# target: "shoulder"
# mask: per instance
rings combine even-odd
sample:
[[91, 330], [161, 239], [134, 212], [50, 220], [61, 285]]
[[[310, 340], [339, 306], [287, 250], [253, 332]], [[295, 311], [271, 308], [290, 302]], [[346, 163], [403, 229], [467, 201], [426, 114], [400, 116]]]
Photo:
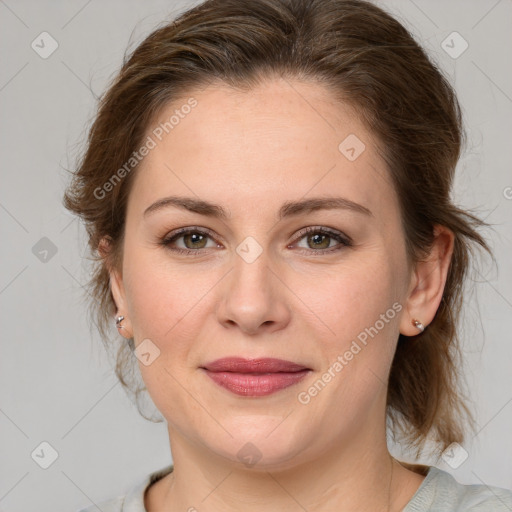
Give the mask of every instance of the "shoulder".
[[99, 502], [78, 510], [75, 512], [97, 512], [99, 508], [103, 512], [146, 512], [144, 504], [144, 496], [148, 487], [168, 474], [173, 471], [173, 464], [164, 468], [158, 470], [148, 475], [131, 488], [126, 494], [112, 498]]
[[512, 508], [512, 490], [481, 484], [475, 484], [467, 485], [459, 483], [452, 475], [431, 465], [426, 477], [413, 497], [402, 512], [424, 512], [428, 510], [435, 510], [439, 512], [453, 512], [457, 511], [466, 512], [510, 512]]

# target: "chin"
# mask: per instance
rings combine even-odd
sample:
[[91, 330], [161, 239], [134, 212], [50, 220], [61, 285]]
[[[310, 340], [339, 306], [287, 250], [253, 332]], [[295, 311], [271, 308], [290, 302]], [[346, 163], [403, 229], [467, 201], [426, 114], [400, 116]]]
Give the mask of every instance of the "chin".
[[313, 443], [305, 434], [302, 426], [296, 425], [292, 417], [267, 415], [252, 415], [250, 416], [238, 416], [230, 421], [224, 418], [223, 425], [233, 437], [226, 434], [221, 436], [215, 435], [203, 440], [210, 450], [221, 456], [250, 470], [277, 470], [286, 469], [305, 459]]

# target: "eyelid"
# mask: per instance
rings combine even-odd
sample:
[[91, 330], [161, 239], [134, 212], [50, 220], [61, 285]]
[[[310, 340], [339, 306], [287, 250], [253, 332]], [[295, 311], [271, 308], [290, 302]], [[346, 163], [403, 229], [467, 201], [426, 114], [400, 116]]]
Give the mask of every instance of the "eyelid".
[[182, 228], [178, 228], [169, 232], [163, 239], [169, 240], [179, 236], [193, 232], [198, 232], [198, 233], [207, 235], [214, 240], [220, 238], [215, 232], [210, 229], [205, 227], [195, 226], [187, 226]]
[[309, 226], [299, 231], [296, 237], [295, 236], [295, 241], [299, 240], [306, 235], [313, 233], [317, 233], [326, 234], [339, 239], [343, 241], [347, 246], [353, 243], [351, 238], [347, 235], [340, 231], [326, 226]]
[[[310, 254], [317, 254], [319, 255], [334, 252], [341, 247], [349, 247], [353, 245], [352, 239], [348, 236], [338, 230], [324, 226], [308, 226], [299, 231], [292, 242], [286, 246], [288, 247], [292, 246], [309, 234], [324, 234], [340, 242], [333, 247], [318, 250], [312, 249], [298, 248], [298, 252], [306, 252]], [[207, 236], [216, 243], [219, 244], [218, 235], [208, 228], [196, 226], [188, 226], [172, 231], [161, 240], [160, 244], [169, 250], [178, 253], [183, 253], [188, 254], [195, 253], [200, 254], [203, 250], [212, 248], [187, 249], [179, 248], [169, 248], [170, 244], [184, 235], [191, 233], [198, 233]]]
[[[160, 244], [166, 246], [183, 236], [190, 233], [198, 233], [207, 236], [217, 244], [221, 243], [217, 239], [218, 235], [208, 228], [197, 226], [186, 226], [188, 227], [179, 228], [172, 231], [163, 237]], [[181, 251], [195, 252], [200, 251], [191, 249], [192, 250], [177, 248], [172, 250]]]

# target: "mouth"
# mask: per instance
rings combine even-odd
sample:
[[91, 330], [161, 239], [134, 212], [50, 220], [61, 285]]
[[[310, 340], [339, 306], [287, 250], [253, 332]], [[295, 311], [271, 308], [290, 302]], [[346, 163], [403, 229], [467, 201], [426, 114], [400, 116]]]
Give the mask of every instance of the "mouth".
[[271, 358], [255, 359], [250, 360], [236, 357], [230, 357], [213, 361], [200, 368], [211, 379], [218, 385], [239, 396], [253, 397], [270, 395], [300, 382], [312, 370], [302, 365], [289, 361]]

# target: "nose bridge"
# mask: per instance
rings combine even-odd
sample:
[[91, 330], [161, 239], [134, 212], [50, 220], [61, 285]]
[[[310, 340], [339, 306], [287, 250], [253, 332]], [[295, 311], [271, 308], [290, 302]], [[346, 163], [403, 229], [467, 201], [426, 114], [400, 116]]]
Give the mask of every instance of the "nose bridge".
[[288, 321], [289, 312], [285, 296], [280, 289], [281, 285], [274, 274], [270, 251], [264, 248], [253, 239], [245, 239], [236, 249], [233, 259], [233, 269], [228, 278], [223, 290], [222, 305], [219, 309], [219, 321], [225, 324], [237, 324], [239, 328], [247, 332], [256, 332], [263, 324], [270, 328], [280, 328]]
[[270, 300], [272, 284], [271, 282], [272, 274], [271, 268], [272, 264], [270, 260], [269, 251], [251, 241], [243, 241], [237, 248], [233, 260], [234, 269], [231, 274], [230, 293], [238, 296], [237, 299], [243, 302], [244, 296], [250, 297], [252, 301], [265, 301]]

